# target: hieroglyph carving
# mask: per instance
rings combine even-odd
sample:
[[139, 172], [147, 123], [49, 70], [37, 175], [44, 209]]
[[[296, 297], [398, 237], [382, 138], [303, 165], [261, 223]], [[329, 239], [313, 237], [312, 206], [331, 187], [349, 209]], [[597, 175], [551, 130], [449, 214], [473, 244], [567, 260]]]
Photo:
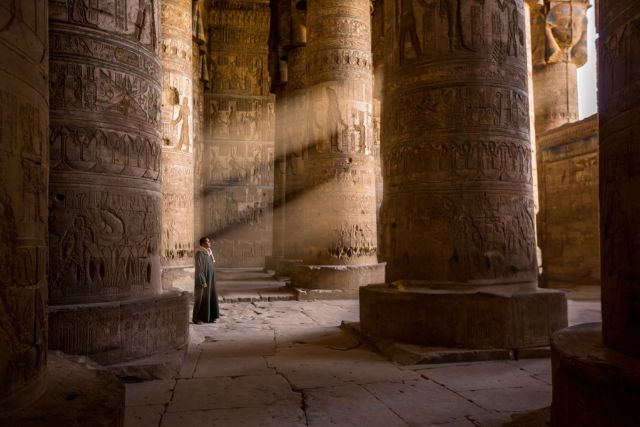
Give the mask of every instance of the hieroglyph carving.
[[513, 0], [396, 0], [385, 3], [385, 16], [395, 16], [396, 20], [387, 20], [385, 33], [386, 53], [383, 122], [389, 125], [383, 130], [382, 152], [385, 195], [382, 208], [384, 249], [387, 266], [387, 280], [412, 279], [433, 282], [467, 283], [480, 281], [496, 284], [519, 282], [535, 282], [535, 229], [532, 186], [532, 154], [529, 136], [529, 106], [524, 32], [525, 28], [523, 3]]
[[49, 0], [51, 64], [50, 96], [51, 104], [50, 146], [52, 167], [50, 193], [50, 298], [54, 304], [101, 301], [157, 292], [159, 288], [159, 266], [161, 227], [160, 165], [161, 161], [161, 70], [159, 58], [159, 2], [154, 0], [115, 0], [98, 2], [94, 0]]

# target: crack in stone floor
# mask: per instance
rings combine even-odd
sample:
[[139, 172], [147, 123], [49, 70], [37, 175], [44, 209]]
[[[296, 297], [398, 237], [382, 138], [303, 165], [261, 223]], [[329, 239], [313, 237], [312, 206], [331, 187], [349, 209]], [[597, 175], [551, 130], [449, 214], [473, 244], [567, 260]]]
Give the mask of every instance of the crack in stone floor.
[[[176, 379], [127, 384], [126, 427], [147, 426], [174, 427], [207, 426], [500, 426], [509, 423], [515, 415], [549, 406], [551, 398], [550, 360], [534, 359], [431, 365], [398, 366], [363, 345], [353, 336], [339, 328], [340, 321], [358, 321], [358, 301], [302, 301], [246, 302], [221, 305], [222, 318], [213, 325], [191, 325], [190, 345], [180, 375]], [[595, 321], [591, 302], [569, 304], [575, 319]]]

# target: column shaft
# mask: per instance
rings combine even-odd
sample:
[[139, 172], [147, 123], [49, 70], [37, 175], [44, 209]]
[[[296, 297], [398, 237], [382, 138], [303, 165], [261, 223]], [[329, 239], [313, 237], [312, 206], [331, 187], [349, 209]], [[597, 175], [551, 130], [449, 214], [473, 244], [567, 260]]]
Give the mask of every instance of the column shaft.
[[0, 364], [0, 413], [4, 414], [29, 404], [44, 390], [44, 376], [47, 360], [47, 263], [48, 181], [49, 161], [47, 140], [49, 115], [48, 106], [48, 29], [46, 1], [27, 6], [27, 2], [5, 2], [0, 8], [0, 101], [2, 108], [0, 115], [0, 237]]

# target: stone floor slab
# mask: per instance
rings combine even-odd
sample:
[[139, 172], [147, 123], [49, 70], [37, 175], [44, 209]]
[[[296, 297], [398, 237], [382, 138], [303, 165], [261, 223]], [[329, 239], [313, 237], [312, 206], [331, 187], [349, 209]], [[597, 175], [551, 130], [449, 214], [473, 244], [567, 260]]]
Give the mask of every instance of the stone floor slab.
[[275, 370], [268, 367], [265, 359], [259, 356], [237, 357], [229, 357], [221, 360], [219, 356], [209, 354], [208, 352], [204, 352], [198, 363], [194, 373], [194, 378], [227, 377], [245, 376], [266, 375], [275, 375]]
[[161, 426], [166, 427], [213, 426], [225, 426], [232, 427], [239, 426], [252, 427], [256, 426], [265, 427], [301, 427], [306, 426], [305, 415], [299, 405], [278, 405], [266, 407], [231, 409], [223, 409], [202, 411], [169, 413], [163, 418]]
[[344, 385], [346, 386], [330, 387], [305, 391], [305, 406], [307, 414], [308, 426], [313, 427], [338, 426], [345, 427], [349, 426], [386, 427], [406, 427], [408, 424], [365, 389], [357, 385]]
[[526, 412], [535, 410], [551, 405], [551, 387], [540, 382], [534, 386], [511, 388], [486, 389], [482, 390], [460, 392], [461, 395], [478, 405], [486, 409], [506, 413]]
[[235, 378], [225, 377], [178, 380], [173, 399], [167, 408], [167, 412], [193, 411], [215, 409], [243, 408], [276, 405], [292, 404], [296, 405], [300, 404], [301, 395], [292, 391], [290, 386], [282, 376], [276, 375], [263, 375], [259, 376], [244, 376]]
[[467, 365], [448, 366], [444, 365], [430, 369], [419, 371], [423, 376], [445, 386], [451, 390], [459, 392], [464, 391], [516, 387], [535, 387], [540, 385], [538, 381], [533, 378], [531, 374], [520, 369], [507, 361], [500, 361], [496, 362], [480, 362]]
[[425, 379], [395, 383], [389, 382], [370, 384], [362, 386], [397, 414], [399, 414], [410, 426], [447, 425], [451, 423], [461, 423], [465, 425], [469, 422], [469, 418], [478, 419], [491, 415], [489, 412], [473, 404], [466, 399], [440, 385]]
[[139, 427], [158, 426], [165, 410], [165, 405], [147, 405], [145, 406], [128, 406], [125, 410], [125, 420], [124, 427]]
[[126, 399], [125, 404], [127, 407], [145, 405], [165, 405], [170, 401], [176, 384], [176, 380], [157, 380], [138, 383], [132, 383], [126, 384]]
[[296, 347], [278, 349], [276, 356], [267, 358], [269, 366], [274, 367], [290, 381], [294, 388], [298, 390], [312, 388], [342, 385], [348, 383], [362, 384], [383, 381], [399, 381], [417, 379], [415, 372], [401, 370], [378, 355], [366, 349], [336, 350], [310, 345]]

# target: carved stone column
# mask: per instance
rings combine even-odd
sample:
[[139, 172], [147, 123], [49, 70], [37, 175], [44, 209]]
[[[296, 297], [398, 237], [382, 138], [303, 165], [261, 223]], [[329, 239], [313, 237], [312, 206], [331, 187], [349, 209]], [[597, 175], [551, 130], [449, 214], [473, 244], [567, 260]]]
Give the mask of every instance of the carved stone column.
[[599, 1], [598, 89], [600, 130], [600, 216], [601, 229], [602, 324], [579, 325], [559, 332], [552, 337], [553, 385], [552, 424], [566, 426], [603, 425], [630, 426], [637, 425], [640, 414], [640, 336], [637, 331], [640, 324], [640, 293], [639, 289], [640, 257], [640, 151], [637, 138], [640, 127], [640, 75], [637, 58], [640, 54], [640, 3], [623, 0]]
[[206, 29], [208, 25], [208, 14], [205, 0], [193, 0], [192, 22], [192, 62], [193, 112], [192, 116], [193, 128], [194, 188], [194, 246], [198, 244], [200, 238], [204, 236], [206, 227], [204, 221], [203, 202], [206, 183], [206, 173], [204, 142], [205, 138], [205, 90], [209, 88], [209, 73], [207, 63], [207, 38]]
[[370, 286], [360, 289], [362, 330], [380, 337], [423, 345], [480, 348], [513, 348], [548, 345], [550, 333], [568, 324], [564, 293], [537, 289], [534, 212], [523, 2], [514, 0], [444, 1], [441, 6], [409, 0], [385, 1], [385, 29], [386, 53], [382, 140], [384, 191], [382, 214], [388, 285]]
[[113, 363], [143, 356], [183, 345], [188, 338], [187, 294], [161, 293], [160, 264], [162, 219], [161, 168], [161, 70], [159, 54], [160, 6], [156, 0], [123, 1], [118, 0], [98, 6], [94, 2], [74, 1], [62, 2], [51, 0], [49, 6], [51, 60], [50, 189], [49, 246], [50, 348], [73, 354], [87, 354], [100, 363]]
[[169, 288], [181, 281], [187, 286], [192, 285], [193, 277], [182, 269], [193, 265], [194, 247], [194, 187], [193, 142], [194, 124], [192, 118], [194, 110], [193, 101], [192, 27], [193, 23], [192, 9], [193, 5], [192, 0], [163, 0], [161, 4], [161, 24], [162, 96], [161, 122], [162, 128], [162, 190], [163, 202], [161, 250], [162, 279], [164, 287]]
[[205, 143], [206, 175], [207, 180], [203, 204], [207, 234], [215, 240], [214, 250], [218, 265], [233, 267], [263, 266], [266, 256], [271, 255], [272, 235], [272, 218], [275, 112], [275, 98], [270, 92], [268, 53], [270, 11], [268, 0], [252, 0], [232, 1], [222, 0], [212, 4], [209, 19], [210, 88], [205, 95], [207, 136]]
[[578, 105], [577, 69], [587, 62], [587, 23], [586, 12], [590, 5], [589, 0], [540, 0], [536, 1], [528, 1], [531, 13], [531, 27], [535, 122], [536, 132], [541, 133], [548, 130], [579, 119]]
[[47, 266], [48, 176], [49, 164], [47, 139], [49, 114], [48, 107], [48, 61], [47, 4], [43, 2], [25, 8], [26, 2], [5, 2], [0, 7], [0, 102], [2, 108], [0, 115], [0, 236], [0, 359], [0, 415], [30, 403], [44, 391], [44, 376], [47, 360]]
[[285, 129], [284, 133], [286, 156], [285, 181], [285, 214], [284, 259], [278, 265], [276, 271], [279, 276], [290, 276], [294, 268], [302, 263], [304, 251], [304, 231], [307, 225], [304, 217], [305, 191], [305, 165], [308, 149], [309, 141], [307, 137], [307, 101], [306, 90], [307, 72], [305, 55], [306, 47], [306, 11], [293, 8], [292, 12], [290, 44], [287, 49], [288, 80], [285, 107]]
[[307, 75], [306, 94], [308, 106], [307, 120], [308, 158], [305, 162], [303, 200], [305, 224], [304, 265], [294, 269], [291, 285], [298, 289], [300, 297], [355, 296], [360, 286], [384, 280], [384, 265], [377, 262], [375, 173], [373, 157], [371, 28], [369, 0], [315, 0], [307, 5], [308, 38], [305, 50]]

